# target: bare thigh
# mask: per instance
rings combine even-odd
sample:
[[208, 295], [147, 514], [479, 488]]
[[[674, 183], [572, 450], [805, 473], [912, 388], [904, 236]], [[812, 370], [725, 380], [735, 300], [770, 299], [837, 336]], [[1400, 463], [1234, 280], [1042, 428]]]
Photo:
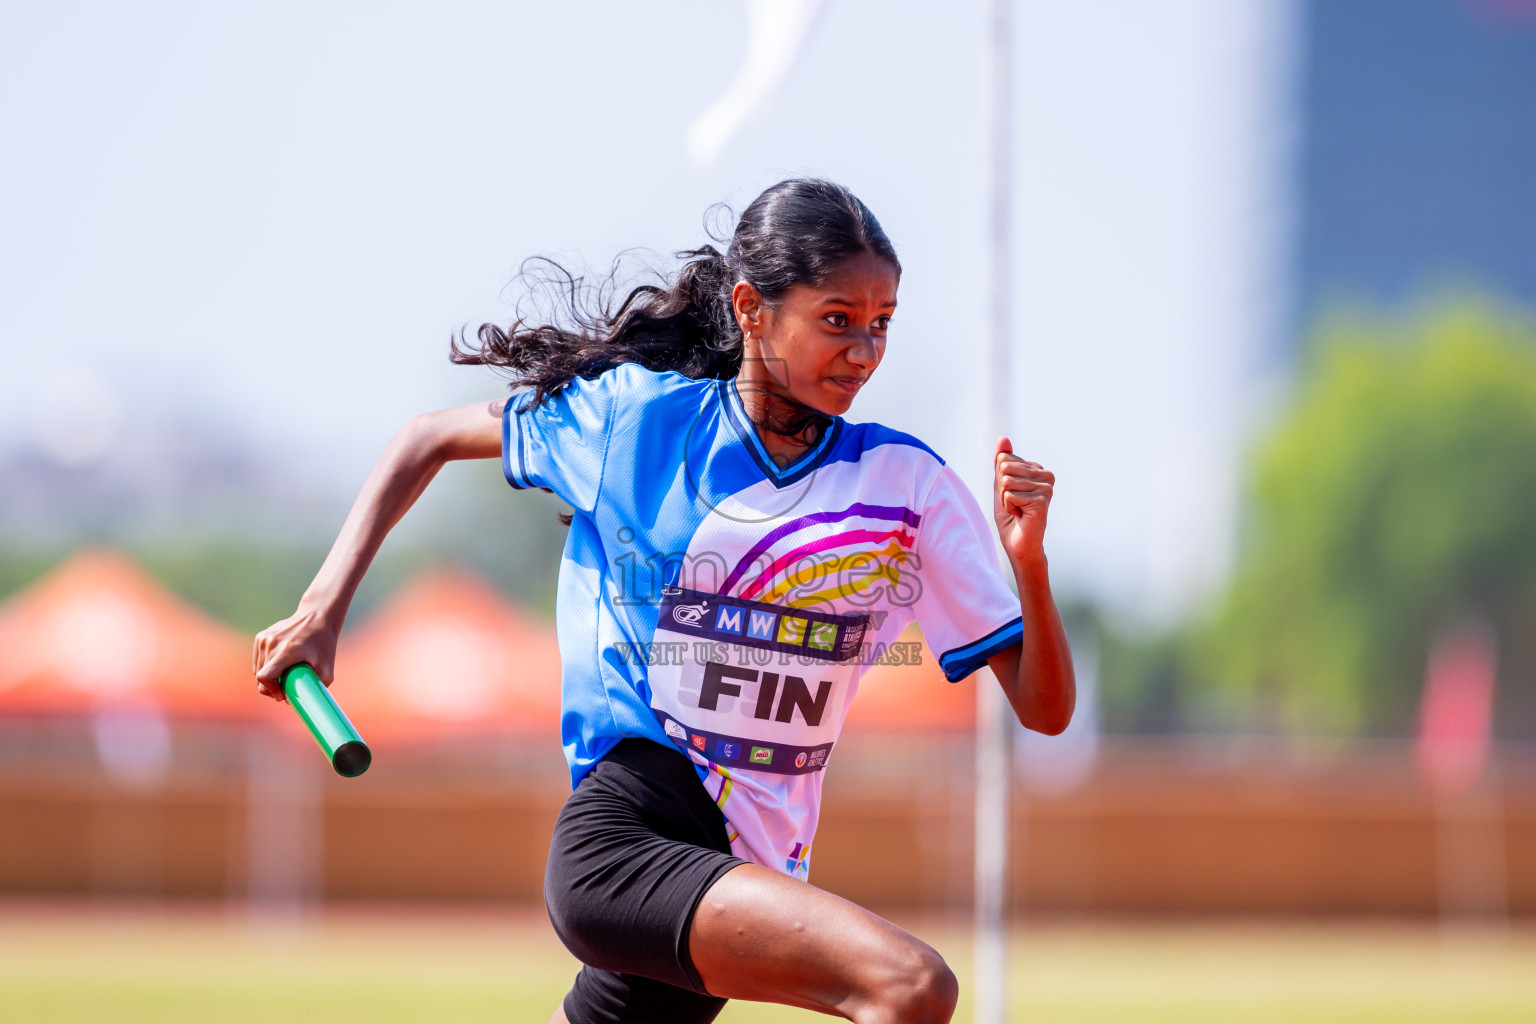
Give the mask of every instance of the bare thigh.
[[696, 908], [689, 936], [689, 953], [708, 993], [721, 997], [781, 1003], [838, 1015], [866, 1024], [942, 1024], [951, 1018], [958, 989], [953, 975], [937, 952], [903, 929], [846, 900], [769, 869], [749, 864], [730, 870], [713, 884]]

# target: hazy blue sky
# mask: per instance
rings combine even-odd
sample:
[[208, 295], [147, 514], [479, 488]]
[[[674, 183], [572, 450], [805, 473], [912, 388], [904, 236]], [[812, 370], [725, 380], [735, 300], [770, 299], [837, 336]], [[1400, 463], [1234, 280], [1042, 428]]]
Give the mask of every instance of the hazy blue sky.
[[[291, 461], [295, 481], [353, 489], [390, 433], [413, 412], [499, 392], [497, 381], [445, 362], [446, 336], [458, 326], [508, 314], [503, 288], [522, 257], [545, 252], [602, 266], [622, 247], [668, 251], [702, 242], [701, 213], [715, 200], [741, 205], [779, 177], [812, 172], [848, 183], [881, 217], [907, 268], [885, 367], [853, 412], [923, 436], [979, 487], [990, 469], [985, 427], [982, 66], [985, 5], [830, 0], [787, 87], [706, 172], [686, 162], [685, 127], [728, 83], [745, 45], [745, 8], [736, 2], [503, 3], [7, 4], [0, 12], [0, 282], [0, 448], [32, 444], [47, 417], [96, 417], [104, 451], [150, 422], [201, 419]], [[1015, 447], [1059, 472], [1050, 548], [1061, 582], [1149, 615], [1174, 612], [1220, 575], [1230, 552], [1235, 461], [1260, 390], [1252, 367], [1274, 325], [1283, 242], [1289, 19], [1286, 0], [1031, 0], [1018, 4]]]

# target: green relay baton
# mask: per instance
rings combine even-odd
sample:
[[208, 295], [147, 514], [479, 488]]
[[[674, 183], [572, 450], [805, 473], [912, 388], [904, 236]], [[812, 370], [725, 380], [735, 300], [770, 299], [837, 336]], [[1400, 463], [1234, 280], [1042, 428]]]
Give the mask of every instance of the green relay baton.
[[371, 751], [310, 665], [301, 662], [285, 670], [282, 677], [284, 695], [320, 747], [327, 755], [335, 771], [343, 777], [356, 777], [365, 772], [371, 764]]

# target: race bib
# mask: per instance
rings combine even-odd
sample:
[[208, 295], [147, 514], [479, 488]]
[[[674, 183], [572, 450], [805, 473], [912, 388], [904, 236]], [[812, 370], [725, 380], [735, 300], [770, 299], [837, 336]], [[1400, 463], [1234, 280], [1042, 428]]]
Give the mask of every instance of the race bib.
[[757, 602], [714, 593], [669, 586], [663, 593], [648, 676], [652, 692], [652, 708], [668, 736], [697, 755], [726, 768], [785, 775], [806, 774], [824, 769], [845, 715], [869, 616], [840, 615]]

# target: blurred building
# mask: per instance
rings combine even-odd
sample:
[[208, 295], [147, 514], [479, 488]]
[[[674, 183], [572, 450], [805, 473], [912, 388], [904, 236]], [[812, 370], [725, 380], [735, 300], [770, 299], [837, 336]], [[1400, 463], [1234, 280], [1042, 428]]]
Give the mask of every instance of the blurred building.
[[1318, 314], [1339, 301], [1395, 305], [1440, 288], [1470, 287], [1536, 306], [1536, 24], [1536, 2], [1524, 0], [1304, 0], [1300, 27], [1299, 78], [1300, 150], [1297, 161], [1293, 339], [1303, 333]]

